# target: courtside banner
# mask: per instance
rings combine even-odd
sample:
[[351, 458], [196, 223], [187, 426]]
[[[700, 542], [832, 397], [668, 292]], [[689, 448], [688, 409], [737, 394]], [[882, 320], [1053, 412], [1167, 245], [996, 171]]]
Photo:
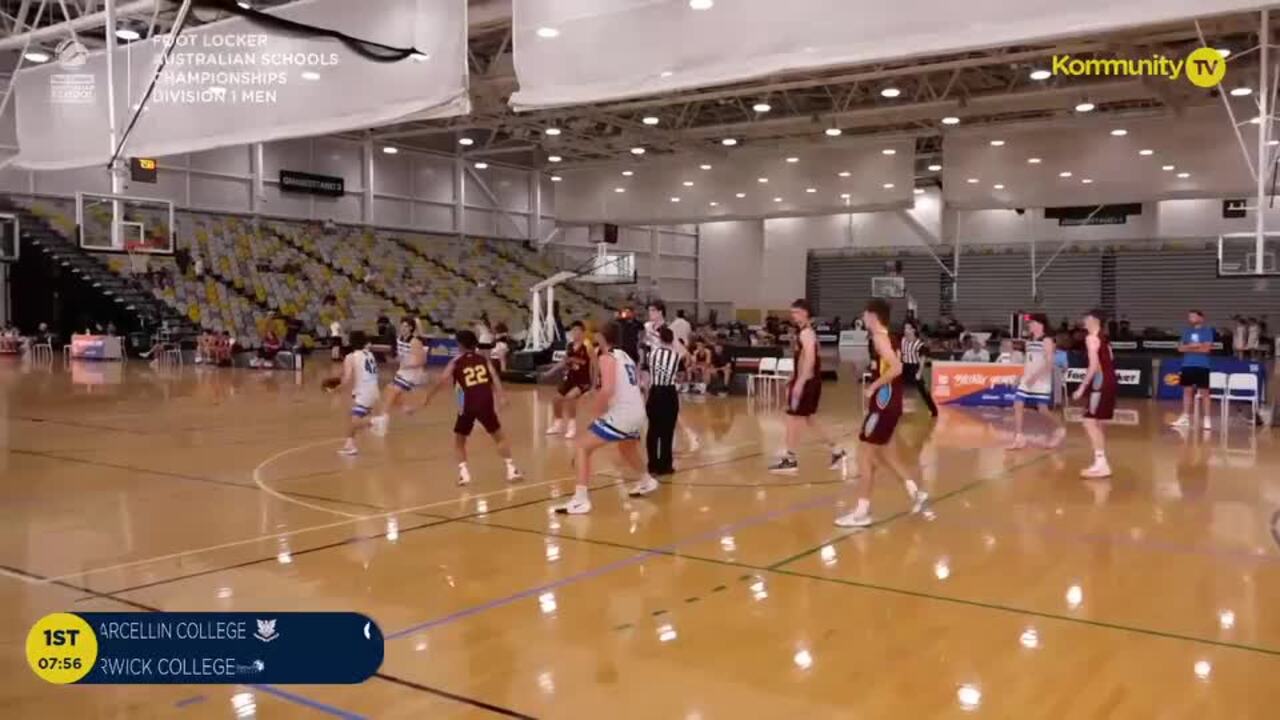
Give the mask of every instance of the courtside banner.
[[[250, 143], [327, 134], [410, 120], [445, 117], [469, 113], [466, 1], [460, 0], [301, 0], [267, 10], [271, 15], [397, 48], [421, 50], [421, 54], [388, 63], [370, 59], [332, 38], [283, 33], [239, 17], [190, 28], [181, 33], [128, 142], [128, 155], [156, 158]], [[106, 50], [90, 52], [77, 40], [62, 43], [51, 62], [21, 70], [13, 83], [19, 153], [13, 163], [33, 170], [58, 170], [107, 164], [110, 154]], [[162, 33], [119, 46], [115, 53], [115, 114], [122, 131], [149, 88], [169, 37]]]
[[[1157, 400], [1181, 399], [1183, 393], [1180, 383], [1180, 374], [1182, 367], [1182, 357], [1161, 359], [1159, 370], [1159, 381], [1156, 393]], [[1211, 372], [1219, 372], [1229, 374], [1252, 374], [1257, 376], [1260, 389], [1264, 398], [1266, 389], [1266, 367], [1261, 363], [1226, 357], [1210, 357]]]
[[937, 361], [932, 363], [931, 394], [936, 403], [943, 405], [978, 406], [1009, 406], [1013, 404], [1015, 391], [1023, 372], [1023, 364], [976, 363]]
[[459, 344], [453, 338], [426, 338], [427, 362], [428, 366], [440, 366], [447, 365], [452, 359], [460, 354]]
[[355, 684], [371, 678], [383, 663], [385, 638], [376, 623], [362, 614], [325, 612], [195, 613], [140, 612], [134, 613], [84, 613], [47, 614], [32, 626], [25, 641], [28, 666], [39, 677], [54, 684]]

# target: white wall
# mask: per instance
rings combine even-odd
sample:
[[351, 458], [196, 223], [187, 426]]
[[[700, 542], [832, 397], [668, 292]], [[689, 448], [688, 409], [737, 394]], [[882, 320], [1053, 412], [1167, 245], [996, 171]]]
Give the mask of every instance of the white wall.
[[[184, 209], [321, 220], [441, 233], [465, 232], [478, 235], [524, 239], [546, 235], [554, 219], [554, 186], [543, 180], [540, 213], [543, 221], [530, 233], [535, 203], [533, 183], [538, 173], [491, 163], [489, 169], [477, 172], [485, 186], [468, 174], [462, 187], [462, 205], [460, 209], [453, 156], [404, 150], [392, 155], [357, 141], [321, 136], [262, 144], [262, 196], [254, 198], [255, 167], [254, 146], [241, 146], [160, 158], [156, 185], [126, 182], [124, 194], [169, 200]], [[98, 167], [56, 172], [34, 172], [8, 167], [0, 170], [0, 192], [71, 197], [77, 192], [109, 193], [111, 187], [106, 171]], [[280, 192], [278, 178], [281, 169], [343, 177], [347, 195], [335, 198]], [[372, 156], [372, 192], [368, 192], [366, 151]], [[484, 189], [491, 190], [499, 203], [495, 206]]]

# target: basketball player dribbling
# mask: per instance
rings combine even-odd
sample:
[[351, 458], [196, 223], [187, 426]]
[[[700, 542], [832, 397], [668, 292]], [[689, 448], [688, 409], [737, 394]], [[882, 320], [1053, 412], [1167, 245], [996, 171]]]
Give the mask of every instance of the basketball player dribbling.
[[515, 465], [497, 413], [497, 406], [503, 399], [502, 384], [489, 359], [477, 352], [478, 340], [474, 331], [460, 330], [455, 337], [462, 352], [451, 360], [437, 382], [430, 387], [423, 402], [424, 406], [442, 389], [452, 383], [456, 389], [458, 402], [458, 414], [454, 425], [455, 453], [459, 469], [458, 485], [468, 485], [471, 481], [467, 452], [467, 441], [476, 423], [481, 424], [494, 441], [506, 467], [506, 478], [509, 482], [520, 481], [523, 476]]
[[371, 422], [370, 413], [378, 401], [380, 393], [379, 389], [377, 360], [369, 348], [372, 341], [361, 331], [353, 331], [350, 335], [350, 340], [353, 350], [344, 358], [342, 376], [327, 379], [323, 384], [328, 391], [342, 387], [352, 387], [352, 404], [345, 445], [337, 452], [346, 456], [355, 456], [359, 453], [355, 440], [358, 431], [369, 426]]
[[889, 305], [882, 298], [869, 301], [863, 316], [878, 362], [878, 377], [863, 390], [869, 402], [859, 438], [862, 444], [858, 454], [859, 474], [856, 485], [856, 505], [853, 511], [836, 518], [835, 525], [843, 527], [865, 527], [871, 525], [870, 502], [876, 471], [885, 470], [898, 474], [912, 504], [912, 513], [919, 512], [928, 500], [928, 495], [912, 480], [893, 469], [894, 462], [886, 453], [886, 447], [893, 436], [903, 408], [902, 364], [888, 332], [890, 313]]
[[427, 360], [426, 349], [418, 333], [416, 319], [405, 316], [400, 322], [396, 345], [399, 366], [391, 384], [387, 386], [380, 413], [371, 419], [371, 431], [377, 435], [385, 435], [389, 427], [390, 413], [396, 406], [402, 395], [413, 391], [425, 382], [425, 371]]
[[1083, 424], [1094, 452], [1094, 463], [1080, 472], [1082, 477], [1098, 479], [1110, 477], [1112, 473], [1105, 452], [1105, 437], [1100, 422], [1113, 418], [1117, 391], [1117, 380], [1111, 347], [1108, 338], [1102, 333], [1105, 322], [1105, 313], [1095, 308], [1085, 316], [1084, 322], [1087, 333], [1086, 346], [1088, 357], [1088, 369], [1073, 397], [1077, 401], [1088, 395]]
[[1025, 341], [1024, 356], [1024, 370], [1015, 394], [1014, 410], [1015, 422], [1015, 436], [1011, 449], [1023, 449], [1028, 445], [1024, 432], [1024, 422], [1025, 408], [1030, 406], [1055, 427], [1048, 446], [1056, 448], [1065, 435], [1065, 431], [1053, 417], [1054, 393], [1054, 359], [1056, 352], [1054, 340], [1046, 335], [1048, 320], [1042, 312], [1030, 316], [1028, 323], [1031, 337]]
[[547, 431], [547, 435], [556, 435], [564, 432], [565, 439], [573, 439], [576, 434], [576, 423], [578, 399], [592, 390], [594, 367], [594, 358], [584, 339], [585, 329], [581, 322], [575, 321], [571, 326], [569, 332], [569, 343], [563, 361], [549, 372], [554, 372], [563, 366], [565, 374], [557, 390], [557, 395], [553, 402], [555, 420]]
[[830, 452], [829, 469], [838, 470], [845, 465], [847, 454], [814, 419], [820, 402], [822, 385], [821, 364], [816, 333], [811, 324], [811, 307], [806, 299], [796, 299], [791, 306], [791, 319], [798, 329], [794, 350], [795, 356], [795, 371], [788, 386], [786, 417], [786, 446], [782, 455], [768, 468], [770, 472], [790, 474], [798, 472], [798, 463], [795, 450], [798, 444], [801, 428], [806, 427], [826, 445]]
[[659, 483], [646, 470], [639, 449], [640, 432], [646, 420], [645, 402], [640, 389], [638, 368], [630, 356], [618, 347], [620, 328], [617, 322], [610, 321], [602, 329], [600, 336], [599, 374], [601, 383], [596, 402], [599, 416], [591, 425], [588, 432], [578, 437], [576, 464], [577, 480], [573, 497], [566, 503], [554, 508], [555, 512], [575, 515], [588, 514], [592, 508], [589, 492], [592, 454], [606, 444], [616, 444], [623, 461], [642, 478], [630, 486], [627, 492], [633, 497], [645, 496], [658, 489]]

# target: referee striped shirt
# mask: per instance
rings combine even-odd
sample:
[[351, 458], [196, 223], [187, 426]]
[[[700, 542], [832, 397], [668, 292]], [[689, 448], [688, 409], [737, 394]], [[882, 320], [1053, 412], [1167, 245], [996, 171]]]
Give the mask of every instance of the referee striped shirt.
[[672, 348], [659, 345], [651, 348], [649, 359], [649, 369], [652, 386], [674, 386], [680, 363], [680, 355]]
[[919, 365], [921, 362], [922, 352], [924, 344], [920, 338], [917, 337], [910, 340], [904, 340], [901, 345], [901, 362], [904, 364]]

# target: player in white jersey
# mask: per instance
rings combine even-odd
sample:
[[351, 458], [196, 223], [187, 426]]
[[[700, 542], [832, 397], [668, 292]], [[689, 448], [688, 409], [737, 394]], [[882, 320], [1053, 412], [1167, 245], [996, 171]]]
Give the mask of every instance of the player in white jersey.
[[571, 514], [587, 514], [592, 508], [589, 492], [592, 453], [607, 444], [616, 442], [623, 461], [642, 477], [627, 489], [632, 497], [646, 496], [659, 488], [659, 482], [647, 473], [639, 449], [639, 438], [646, 419], [645, 403], [640, 388], [638, 369], [630, 357], [616, 346], [619, 340], [620, 329], [617, 323], [611, 321], [602, 328], [600, 342], [601, 354], [599, 365], [601, 387], [596, 394], [599, 417], [590, 425], [590, 432], [579, 435], [576, 461], [577, 481], [574, 495], [570, 501], [556, 508], [556, 512]]
[[390, 414], [403, 394], [411, 392], [425, 383], [427, 356], [426, 349], [420, 337], [417, 319], [406, 316], [400, 321], [396, 347], [399, 366], [391, 384], [387, 386], [380, 413], [371, 419], [371, 431], [377, 435], [385, 435], [389, 426]]
[[1054, 340], [1046, 334], [1048, 322], [1047, 316], [1042, 313], [1035, 313], [1028, 318], [1030, 337], [1025, 341], [1024, 356], [1024, 371], [1015, 394], [1015, 436], [1011, 449], [1023, 449], [1028, 445], [1023, 431], [1025, 407], [1029, 406], [1038, 410], [1042, 416], [1055, 427], [1048, 446], [1053, 447], [1059, 444], [1065, 435], [1063, 427], [1058, 423], [1053, 414], [1055, 388], [1054, 383], [1054, 371], [1056, 348]]
[[322, 383], [326, 390], [333, 390], [342, 387], [350, 387], [352, 392], [352, 404], [345, 445], [338, 452], [343, 455], [353, 456], [359, 453], [354, 439], [358, 431], [369, 426], [371, 419], [370, 414], [379, 397], [379, 389], [377, 360], [370, 349], [371, 342], [363, 331], [353, 331], [350, 335], [350, 341], [353, 349], [344, 360], [341, 377], [329, 377]]

